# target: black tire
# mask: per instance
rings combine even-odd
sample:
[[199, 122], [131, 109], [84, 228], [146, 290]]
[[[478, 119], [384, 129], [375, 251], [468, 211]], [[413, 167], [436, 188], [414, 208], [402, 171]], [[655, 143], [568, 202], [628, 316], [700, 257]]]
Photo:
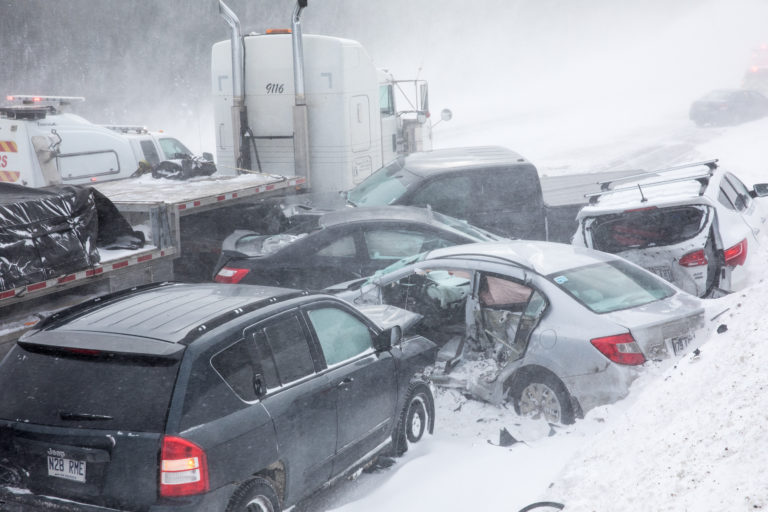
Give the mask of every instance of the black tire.
[[422, 440], [426, 432], [432, 433], [434, 429], [434, 399], [428, 385], [424, 382], [419, 380], [411, 383], [397, 424], [393, 433], [393, 455], [400, 456], [407, 451], [409, 443], [414, 444]]
[[571, 424], [575, 421], [574, 408], [569, 394], [563, 383], [554, 374], [544, 371], [539, 372], [513, 375], [507, 382], [508, 396], [513, 400], [515, 411], [522, 416], [529, 416], [535, 418], [543, 418], [550, 423]]
[[539, 509], [540, 510], [562, 510], [564, 507], [564, 505], [556, 502], [536, 502], [538, 503], [533, 503], [519, 510], [518, 512], [528, 512]]
[[256, 477], [239, 488], [233, 495], [225, 512], [279, 512], [282, 510], [278, 496], [273, 485], [269, 480], [260, 477]]

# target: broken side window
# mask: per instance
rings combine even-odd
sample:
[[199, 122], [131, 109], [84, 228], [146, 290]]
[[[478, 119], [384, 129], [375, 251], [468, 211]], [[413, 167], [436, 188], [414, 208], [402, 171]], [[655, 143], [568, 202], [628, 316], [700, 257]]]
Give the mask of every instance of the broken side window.
[[498, 361], [507, 361], [517, 359], [524, 354], [532, 327], [520, 335], [521, 327], [532, 297], [541, 295], [525, 284], [508, 278], [484, 274], [480, 278], [474, 317], [477, 328], [478, 337], [477, 341], [479, 350], [490, 350]]

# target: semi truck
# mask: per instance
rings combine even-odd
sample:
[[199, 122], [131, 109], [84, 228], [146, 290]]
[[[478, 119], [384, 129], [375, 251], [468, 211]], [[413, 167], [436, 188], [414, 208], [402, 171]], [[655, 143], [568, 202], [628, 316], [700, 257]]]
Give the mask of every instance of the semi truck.
[[422, 80], [399, 80], [386, 70], [378, 68], [360, 42], [342, 38], [301, 33], [301, 16], [307, 0], [299, 0], [294, 11], [290, 29], [270, 29], [261, 34], [242, 35], [239, 20], [223, 1], [219, 0], [220, 11], [231, 27], [231, 38], [213, 45], [212, 54], [212, 77], [217, 163], [222, 170], [244, 168], [283, 175], [303, 176], [314, 193], [346, 191], [398, 156], [431, 149], [432, 140], [427, 81]]

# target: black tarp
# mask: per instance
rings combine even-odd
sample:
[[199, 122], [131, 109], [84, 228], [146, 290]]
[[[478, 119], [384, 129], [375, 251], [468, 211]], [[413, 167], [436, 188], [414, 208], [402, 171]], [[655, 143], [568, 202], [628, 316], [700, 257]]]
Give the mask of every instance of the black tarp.
[[137, 248], [143, 246], [143, 235], [133, 231], [109, 200], [88, 187], [70, 186], [63, 185], [36, 189], [13, 184], [0, 183], [0, 290], [6, 290], [91, 268], [99, 262], [98, 245], [114, 245], [115, 240], [125, 238], [128, 248]]

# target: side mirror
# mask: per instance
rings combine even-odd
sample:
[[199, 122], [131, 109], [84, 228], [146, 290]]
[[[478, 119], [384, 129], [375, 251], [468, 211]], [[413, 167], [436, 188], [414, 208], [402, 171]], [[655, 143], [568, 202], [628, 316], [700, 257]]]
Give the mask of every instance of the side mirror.
[[254, 374], [253, 379], [253, 385], [254, 391], [257, 397], [261, 398], [266, 392], [266, 388], [263, 381], [263, 376], [260, 374]]
[[213, 162], [213, 154], [209, 152], [203, 152], [202, 155], [203, 159]]
[[451, 110], [446, 108], [441, 111], [441, 120], [444, 121], [450, 121], [452, 118], [452, 112]]
[[760, 183], [754, 185], [753, 189], [756, 197], [763, 197], [768, 196], [768, 183]]
[[390, 349], [394, 346], [399, 344], [402, 340], [402, 329], [398, 324], [392, 327], [383, 331], [377, 336], [374, 339], [374, 349], [378, 352], [382, 352]]

